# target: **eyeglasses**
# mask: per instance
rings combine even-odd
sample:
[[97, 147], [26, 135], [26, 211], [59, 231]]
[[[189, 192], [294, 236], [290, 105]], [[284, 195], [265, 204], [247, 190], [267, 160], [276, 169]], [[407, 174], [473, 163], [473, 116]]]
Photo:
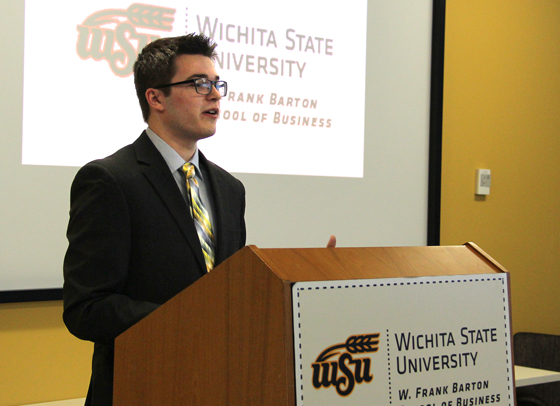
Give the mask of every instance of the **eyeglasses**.
[[197, 78], [168, 84], [156, 86], [155, 89], [159, 89], [173, 86], [177, 85], [194, 83], [195, 89], [197, 93], [203, 95], [209, 95], [212, 91], [212, 87], [215, 87], [221, 96], [224, 97], [227, 95], [227, 82], [223, 81], [213, 81], [206, 78]]

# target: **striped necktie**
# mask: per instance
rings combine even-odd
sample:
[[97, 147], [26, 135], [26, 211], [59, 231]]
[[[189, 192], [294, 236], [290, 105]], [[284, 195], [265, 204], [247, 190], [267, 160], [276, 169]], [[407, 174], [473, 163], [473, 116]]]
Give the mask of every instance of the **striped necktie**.
[[190, 198], [191, 213], [195, 221], [194, 222], [201, 245], [207, 269], [208, 272], [212, 270], [214, 265], [214, 238], [212, 228], [207, 210], [204, 207], [200, 198], [198, 182], [195, 177], [195, 167], [192, 163], [188, 162], [183, 165], [183, 172], [185, 173], [187, 190]]

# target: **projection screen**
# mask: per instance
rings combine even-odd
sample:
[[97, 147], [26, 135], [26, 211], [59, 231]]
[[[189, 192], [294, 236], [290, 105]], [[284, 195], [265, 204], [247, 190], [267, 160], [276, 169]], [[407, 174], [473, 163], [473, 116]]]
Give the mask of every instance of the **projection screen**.
[[138, 50], [155, 38], [201, 31], [218, 42], [216, 68], [221, 79], [228, 81], [229, 95], [221, 101], [221, 115], [216, 135], [198, 144], [208, 158], [240, 178], [246, 186], [248, 243], [262, 247], [323, 247], [332, 233], [338, 237], [338, 246], [410, 246], [427, 244], [430, 149], [430, 105], [432, 62], [433, 0], [355, 0], [334, 7], [315, 0], [268, 2], [251, 0], [204, 2], [153, 0], [146, 4], [119, 0], [101, 0], [80, 2], [27, 0], [5, 3], [0, 22], [2, 60], [0, 79], [3, 91], [1, 123], [3, 128], [0, 177], [3, 203], [1, 215], [0, 301], [61, 299], [62, 263], [67, 244], [65, 233], [68, 218], [70, 185], [78, 168], [89, 161], [103, 157], [134, 141], [146, 126], [141, 115], [131, 73]]

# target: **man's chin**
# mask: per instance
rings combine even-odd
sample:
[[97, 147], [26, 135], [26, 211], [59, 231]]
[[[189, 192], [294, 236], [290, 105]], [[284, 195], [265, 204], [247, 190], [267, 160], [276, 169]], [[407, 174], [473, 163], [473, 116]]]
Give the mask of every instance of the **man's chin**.
[[198, 139], [199, 140], [203, 140], [211, 137], [215, 134], [216, 130], [214, 129], [213, 131], [209, 131], [205, 133], [199, 134]]

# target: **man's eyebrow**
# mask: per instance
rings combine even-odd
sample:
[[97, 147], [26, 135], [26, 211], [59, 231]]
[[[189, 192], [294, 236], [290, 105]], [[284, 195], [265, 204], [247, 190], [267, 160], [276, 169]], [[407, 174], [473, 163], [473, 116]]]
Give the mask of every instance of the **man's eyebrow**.
[[[207, 74], [192, 74], [187, 80], [199, 78], [204, 78], [209, 79], [209, 75]], [[217, 75], [216, 75], [214, 80], [218, 80], [221, 78]]]

